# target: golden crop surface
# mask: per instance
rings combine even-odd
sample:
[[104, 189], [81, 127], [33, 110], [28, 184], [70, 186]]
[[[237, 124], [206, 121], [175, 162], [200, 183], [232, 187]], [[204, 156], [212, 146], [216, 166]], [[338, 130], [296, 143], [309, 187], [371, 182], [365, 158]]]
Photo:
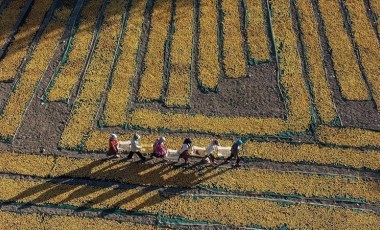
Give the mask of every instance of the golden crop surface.
[[[380, 22], [380, 3], [375, 0], [88, 0], [48, 0], [2, 0], [0, 4], [0, 183], [0, 202], [10, 209], [0, 207], [0, 229], [62, 228], [79, 229], [83, 227], [143, 229], [192, 225], [200, 227], [206, 224], [231, 227], [276, 228], [378, 229], [380, 225], [379, 196], [380, 146]], [[242, 168], [169, 165], [165, 162], [145, 163], [98, 159], [99, 154], [107, 151], [109, 134], [116, 132], [121, 140], [128, 140], [137, 131], [142, 137], [140, 143], [145, 149], [142, 154], [150, 154], [152, 143], [160, 136], [166, 136], [166, 146], [171, 149], [179, 149], [184, 138], [191, 137], [195, 146], [207, 146], [216, 136], [222, 146], [230, 146], [238, 136], [245, 140], [241, 153], [246, 166]], [[28, 128], [46, 130], [46, 126], [62, 126], [50, 147], [60, 149], [42, 156], [32, 149], [18, 149], [19, 138], [28, 123]], [[34, 101], [68, 111], [64, 121], [40, 126], [33, 119], [39, 109], [29, 107]], [[32, 205], [31, 209], [14, 213], [15, 206]], [[80, 216], [71, 212], [79, 209], [88, 212]], [[110, 217], [104, 218], [108, 212], [114, 212]], [[35, 143], [46, 137], [38, 136]]]

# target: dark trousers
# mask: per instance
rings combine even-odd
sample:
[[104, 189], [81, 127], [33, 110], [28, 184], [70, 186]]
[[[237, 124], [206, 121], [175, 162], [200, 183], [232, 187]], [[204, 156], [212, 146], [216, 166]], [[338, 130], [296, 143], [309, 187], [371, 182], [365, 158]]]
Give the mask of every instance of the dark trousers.
[[135, 153], [136, 154], [137, 154], [141, 160], [145, 160], [146, 158], [139, 152], [134, 152], [132, 151], [128, 154], [127, 159], [131, 159]]
[[188, 163], [188, 158], [189, 160], [190, 155], [188, 150], [186, 150], [180, 154], [178, 160], [179, 161], [182, 157], [185, 161], [185, 163]]
[[215, 163], [215, 158], [213, 154], [210, 154], [205, 157], [207, 158], [208, 157], [212, 163]]
[[236, 164], [239, 164], [240, 162], [240, 156], [239, 158], [238, 153], [235, 153], [231, 152], [231, 154], [225, 161], [227, 162], [231, 160], [232, 158], [236, 157]]
[[116, 156], [118, 153], [114, 151], [108, 151], [107, 154], [107, 156]]

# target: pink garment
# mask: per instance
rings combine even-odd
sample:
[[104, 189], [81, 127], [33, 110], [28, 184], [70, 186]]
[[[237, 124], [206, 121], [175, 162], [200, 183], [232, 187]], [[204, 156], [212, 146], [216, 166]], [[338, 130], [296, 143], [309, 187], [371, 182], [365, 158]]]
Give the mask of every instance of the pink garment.
[[164, 146], [163, 142], [159, 143], [160, 142], [156, 142], [154, 145], [154, 155], [157, 157], [164, 157], [166, 155], [167, 151], [166, 147]]

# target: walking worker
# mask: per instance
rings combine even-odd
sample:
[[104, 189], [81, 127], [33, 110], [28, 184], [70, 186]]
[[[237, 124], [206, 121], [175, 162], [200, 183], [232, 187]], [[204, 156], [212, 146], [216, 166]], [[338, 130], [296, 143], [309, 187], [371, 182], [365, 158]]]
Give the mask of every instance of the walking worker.
[[164, 158], [166, 157], [168, 153], [167, 149], [164, 144], [165, 140], [166, 140], [165, 137], [162, 136], [156, 140], [153, 146], [153, 153], [151, 154], [152, 158], [154, 156], [160, 158]]
[[205, 162], [215, 164], [215, 159], [214, 152], [217, 151], [218, 151], [218, 146], [220, 146], [218, 141], [217, 139], [213, 139], [210, 144], [206, 149], [206, 155], [204, 159]]
[[108, 156], [110, 156], [119, 158], [121, 156], [117, 153], [119, 152], [118, 147], [119, 142], [117, 138], [117, 135], [115, 134], [111, 134], [109, 140], [109, 149], [107, 155]]
[[127, 159], [132, 159], [133, 155], [136, 154], [137, 154], [142, 161], [144, 161], [146, 160], [146, 156], [145, 158], [140, 151], [142, 148], [138, 143], [141, 138], [137, 133], [135, 133], [131, 141], [131, 145], [130, 143], [131, 150], [128, 156], [127, 155]]
[[243, 141], [240, 137], [239, 139], [235, 141], [231, 147], [231, 155], [226, 159], [224, 163], [228, 163], [232, 158], [236, 158], [236, 162], [235, 167], [240, 167], [240, 159], [239, 155], [240, 147], [243, 143]]
[[185, 164], [189, 163], [188, 162], [188, 160], [190, 156], [192, 145], [192, 140], [189, 138], [185, 138], [181, 149], [178, 151], [179, 155], [179, 156], [178, 160], [179, 162], [182, 157], [185, 161]]

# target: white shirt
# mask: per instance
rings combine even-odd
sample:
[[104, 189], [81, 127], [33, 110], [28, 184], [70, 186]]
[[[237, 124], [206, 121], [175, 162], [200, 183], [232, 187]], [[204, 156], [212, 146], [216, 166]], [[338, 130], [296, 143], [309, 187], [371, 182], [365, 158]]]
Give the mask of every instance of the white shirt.
[[131, 140], [131, 145], [130, 143], [131, 147], [131, 151], [133, 152], [137, 152], [140, 151], [141, 147], [141, 146], [138, 145], [138, 140]]
[[213, 153], [213, 152], [218, 150], [218, 145], [216, 145], [211, 143], [206, 149], [206, 155], [214, 154]]
[[188, 144], [183, 144], [182, 147], [178, 152], [180, 154], [187, 150], [190, 150], [190, 148]]

